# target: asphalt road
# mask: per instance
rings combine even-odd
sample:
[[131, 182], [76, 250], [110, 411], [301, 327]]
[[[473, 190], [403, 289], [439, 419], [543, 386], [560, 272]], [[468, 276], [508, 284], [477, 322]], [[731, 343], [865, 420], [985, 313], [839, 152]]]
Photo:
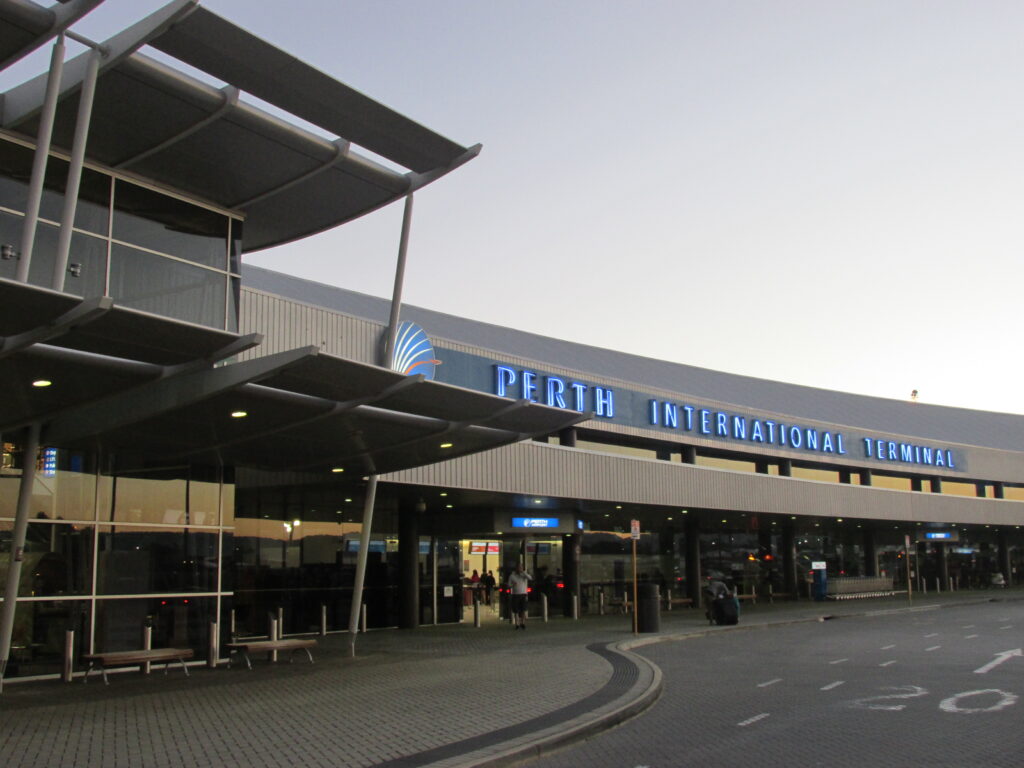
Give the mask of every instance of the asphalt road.
[[574, 746], [529, 762], [530, 768], [590, 766], [616, 768], [692, 766], [760, 768], [818, 766], [842, 767], [967, 766], [1022, 768], [1024, 758], [1024, 602], [995, 602], [938, 609], [845, 618], [747, 631], [718, 632], [691, 640], [666, 642], [638, 649], [664, 671], [664, 691], [658, 702], [644, 714], [612, 730]]

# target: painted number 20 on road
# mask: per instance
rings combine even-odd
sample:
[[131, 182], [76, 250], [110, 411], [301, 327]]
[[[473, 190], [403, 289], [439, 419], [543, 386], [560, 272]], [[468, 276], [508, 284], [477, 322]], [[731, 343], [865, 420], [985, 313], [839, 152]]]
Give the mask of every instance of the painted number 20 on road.
[[[960, 714], [974, 714], [1000, 711], [1017, 703], [1018, 695], [998, 689], [983, 689], [958, 693], [942, 700], [938, 708], [944, 712]], [[908, 685], [881, 689], [892, 693], [858, 699], [850, 702], [850, 707], [884, 711], [900, 711], [906, 708], [907, 704], [898, 702], [923, 697], [929, 694], [927, 690], [918, 686]]]

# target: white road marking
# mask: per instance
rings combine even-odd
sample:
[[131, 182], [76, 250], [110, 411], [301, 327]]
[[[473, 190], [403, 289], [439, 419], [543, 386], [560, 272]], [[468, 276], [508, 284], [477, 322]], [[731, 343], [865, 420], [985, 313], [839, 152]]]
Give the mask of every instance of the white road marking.
[[932, 646], [925, 649], [926, 652], [929, 652], [937, 650], [941, 648], [943, 646], [939, 645], [935, 645], [937, 646]]
[[979, 637], [979, 635], [977, 634], [973, 634], [965, 636], [965, 639], [973, 639]]
[[995, 654], [996, 658], [992, 661], [973, 671], [978, 674], [984, 674], [1013, 657], [1017, 657], [1024, 656], [1024, 650], [1018, 648]]
[[782, 678], [777, 678], [758, 684], [757, 687], [762, 688], [770, 686], [782, 681]]
[[1014, 627], [1011, 625], [1006, 625], [999, 628], [1002, 630], [1006, 630], [1011, 629]]
[[831, 690], [840, 686], [844, 684], [845, 681], [836, 681], [820, 688], [820, 690], [825, 691]]
[[896, 660], [891, 660], [886, 662], [879, 664], [880, 667], [886, 667], [894, 664], [897, 663]]
[[888, 650], [896, 647], [896, 645], [894, 644], [889, 644], [891, 645], [884, 646], [880, 649], [883, 650]]
[[930, 638], [938, 636], [939, 633], [931, 633], [923, 636], [925, 638]]
[[970, 625], [965, 625], [961, 628], [966, 629], [970, 629], [975, 628], [976, 625], [972, 624]]
[[848, 658], [843, 658], [839, 659], [828, 662], [831, 666], [832, 665], [843, 663], [849, 660]]
[[[1018, 699], [1018, 695], [997, 689], [986, 689], [959, 693], [942, 701], [939, 706], [942, 711], [953, 713], [965, 713], [969, 714], [998, 711], [1015, 704]], [[958, 706], [958, 701], [963, 698], [986, 694], [994, 694], [1000, 696], [999, 701], [989, 707], [977, 708], [966, 708]]]
[[762, 713], [741, 722], [736, 725], [739, 727], [744, 727], [750, 725], [759, 721], [765, 718], [769, 717], [769, 713]]

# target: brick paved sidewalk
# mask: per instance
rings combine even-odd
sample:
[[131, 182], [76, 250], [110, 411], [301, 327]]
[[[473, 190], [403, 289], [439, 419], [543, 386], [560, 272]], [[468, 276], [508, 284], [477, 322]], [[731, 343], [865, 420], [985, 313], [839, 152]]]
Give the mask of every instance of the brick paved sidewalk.
[[[371, 632], [358, 638], [357, 658], [348, 658], [347, 635], [323, 638], [312, 666], [297, 654], [293, 664], [255, 661], [252, 673], [237, 663], [230, 669], [193, 668], [190, 679], [179, 670], [143, 676], [133, 673], [111, 675], [111, 685], [50, 682], [9, 684], [0, 698], [0, 734], [5, 766], [228, 766], [390, 766], [491, 764], [536, 750], [538, 743], [556, 741], [610, 725], [654, 700], [661, 674], [633, 654], [604, 650], [607, 644], [631, 639], [630, 618], [620, 615], [570, 621], [559, 617], [546, 624], [533, 620], [524, 633], [494, 621], [478, 629], [469, 624]], [[909, 607], [904, 598], [744, 607], [740, 628]], [[700, 611], [685, 609], [662, 613], [661, 637], [731, 629], [709, 628]], [[962, 593], [914, 598], [914, 608], [980, 599], [1020, 599], [1024, 592]]]

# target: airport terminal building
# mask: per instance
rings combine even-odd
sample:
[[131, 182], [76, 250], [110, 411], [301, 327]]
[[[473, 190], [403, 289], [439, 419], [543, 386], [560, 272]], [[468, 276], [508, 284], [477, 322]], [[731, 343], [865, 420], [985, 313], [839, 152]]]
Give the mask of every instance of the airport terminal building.
[[[630, 521], [640, 521], [639, 578], [694, 602], [708, 576], [731, 579], [742, 593], [803, 600], [812, 565], [825, 571], [834, 591], [920, 589], [989, 588], [995, 575], [1018, 584], [1024, 562], [1024, 416], [900, 402], [733, 375], [568, 342], [409, 306], [393, 317], [393, 302], [244, 265], [245, 253], [305, 238], [404, 199], [456, 169], [478, 154], [349, 88], [188, 0], [180, 0], [64, 63], [63, 34], [100, 0], [71, 0], [48, 9], [25, 0], [0, 0], [0, 67], [49, 42], [63, 65], [3, 94], [0, 110], [0, 377], [8, 394], [0, 408], [0, 581], [8, 627], [7, 680], [60, 674], [69, 630], [75, 631], [75, 653], [137, 648], [142, 626], [152, 626], [154, 645], [194, 648], [202, 659], [212, 638], [267, 634], [268, 615], [282, 620], [284, 634], [347, 630], [355, 593], [369, 629], [462, 621], [467, 576], [525, 563], [554, 607], [571, 617], [620, 597], [629, 586]], [[333, 140], [253, 106], [246, 93], [317, 126]], [[214, 86], [170, 65], [169, 56], [227, 85]]]

